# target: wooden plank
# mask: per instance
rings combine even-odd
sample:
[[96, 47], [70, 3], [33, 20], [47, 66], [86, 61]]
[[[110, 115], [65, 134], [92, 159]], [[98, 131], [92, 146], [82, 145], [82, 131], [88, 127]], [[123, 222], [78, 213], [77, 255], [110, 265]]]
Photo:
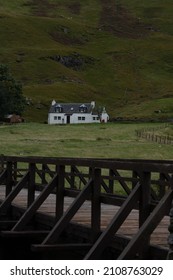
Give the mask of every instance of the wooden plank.
[[32, 251], [40, 252], [44, 252], [44, 251], [48, 252], [64, 250], [73, 250], [73, 251], [77, 250], [81, 250], [85, 249], [89, 250], [91, 248], [92, 244], [90, 243], [68, 243], [64, 244], [50, 244], [46, 245], [38, 244], [32, 244], [31, 249], [32, 247]]
[[69, 208], [65, 213], [55, 225], [48, 236], [47, 237], [43, 242], [42, 244], [52, 244], [57, 241], [57, 240], [59, 236], [67, 225], [78, 210], [86, 199], [86, 198], [91, 191], [91, 187], [92, 179], [89, 180], [89, 181], [83, 189], [76, 198], [72, 204]]
[[[114, 214], [118, 211], [119, 207], [115, 205], [122, 205], [121, 197], [119, 202], [119, 197], [113, 196], [106, 194], [101, 194], [100, 200], [104, 203], [100, 205], [102, 209], [101, 222], [101, 228], [105, 229], [111, 220]], [[167, 237], [168, 235], [169, 217], [167, 216], [166, 215], [151, 236], [151, 243], [161, 245], [168, 248]], [[118, 231], [121, 234], [132, 236], [137, 233], [138, 227], [138, 211], [133, 209], [121, 227]], [[51, 217], [54, 225], [55, 217], [55, 195], [51, 194], [45, 201], [38, 210], [39, 211], [39, 216], [41, 212], [46, 214], [45, 219], [45, 223], [49, 224]], [[91, 206], [89, 201], [85, 201], [81, 208], [73, 218], [72, 220], [74, 223], [78, 223], [89, 226], [91, 225], [90, 220], [90, 208]], [[14, 209], [14, 204], [19, 207], [25, 208], [26, 212], [26, 200], [27, 190], [22, 189], [18, 196], [17, 196], [12, 204]], [[71, 197], [67, 197], [68, 193], [65, 190], [64, 210], [68, 209], [69, 205], [71, 204], [73, 200], [76, 195], [73, 195], [71, 199]], [[3, 198], [4, 194], [5, 187], [1, 185], [0, 190], [0, 197]], [[79, 191], [73, 189], [73, 192], [77, 192], [79, 195]], [[153, 208], [157, 205], [151, 205], [151, 209], [155, 209]], [[90, 200], [90, 195], [88, 195], [87, 200]], [[138, 209], [137, 204], [134, 208]], [[69, 190], [71, 194], [72, 190]], [[168, 211], [167, 215], [169, 214], [169, 209]], [[24, 213], [24, 210], [20, 215]], [[108, 201], [106, 197], [108, 196]], [[117, 203], [114, 202], [117, 200]]]
[[1, 221], [0, 222], [0, 227], [7, 226], [14, 226], [16, 224], [17, 220], [3, 220]]
[[[127, 196], [125, 197], [126, 196], [113, 195], [113, 196], [109, 194], [103, 194], [103, 192], [100, 196], [100, 201], [105, 204], [110, 205], [112, 205], [121, 206], [127, 198]], [[137, 210], [138, 206], [137, 204], [136, 207], [133, 208], [136, 208]]]
[[111, 241], [113, 236], [119, 228], [130, 212], [133, 208], [133, 206], [139, 198], [140, 190], [140, 186], [138, 183], [134, 189], [133, 189], [131, 193], [122, 206], [116, 214], [109, 225], [106, 229], [100, 236], [95, 243], [91, 249], [85, 257], [85, 259], [97, 259], [103, 251], [108, 245]]
[[159, 223], [165, 214], [170, 208], [173, 196], [173, 191], [169, 190], [166, 194], [161, 200], [153, 211], [143, 224], [136, 235], [135, 235], [124, 250], [120, 255], [118, 259], [120, 260], [124, 259], [128, 259], [134, 257], [136, 253], [143, 249], [143, 246], [145, 246], [145, 241]]
[[33, 230], [26, 231], [26, 230], [24, 231], [1, 231], [0, 234], [1, 237], [12, 238], [31, 237], [37, 237], [37, 236], [41, 238], [45, 238], [45, 236], [47, 236], [49, 232], [50, 231], [43, 230], [45, 231], [41, 230], [37, 230], [31, 231]]
[[81, 190], [73, 189], [64, 189], [64, 196], [73, 197], [77, 197], [80, 191]]
[[84, 159], [80, 158], [71, 158], [41, 157], [24, 157], [8, 156], [4, 156], [4, 160], [6, 161], [10, 161], [14, 162], [16, 161], [21, 162], [25, 162], [40, 163], [60, 165], [60, 164], [64, 165], [68, 165], [87, 166], [101, 168], [106, 168], [110, 169], [113, 168], [121, 170], [134, 170], [143, 171], [168, 173], [172, 173], [172, 169], [173, 161], [169, 160], [151, 160], [129, 159], [108, 159], [88, 158]]
[[[164, 247], [164, 252], [168, 252], [168, 246], [167, 242], [169, 221], [169, 217], [164, 217], [164, 218], [154, 231], [151, 237], [151, 242], [150, 247], [155, 245], [159, 245], [157, 252], [155, 250], [150, 252], [149, 249], [149, 256], [153, 259], [165, 259], [164, 256], [167, 253], [163, 254], [162, 253]], [[90, 207], [89, 201], [84, 202], [86, 205], [82, 211], [83, 205], [80, 209], [75, 216], [66, 229], [66, 231], [73, 226], [74, 226], [72, 233], [79, 237], [79, 239], [82, 237], [87, 239], [90, 235], [87, 230], [91, 229], [86, 225], [90, 217], [89, 215]], [[36, 214], [34, 218], [39, 228], [39, 223], [42, 227], [44, 225], [50, 228], [54, 225], [54, 213], [52, 214], [48, 210], [54, 203], [53, 196], [55, 195], [51, 195], [49, 200], [52, 204], [50, 205], [46, 203], [45, 207], [39, 210]], [[123, 225], [117, 233], [123, 235], [123, 238], [127, 238], [126, 236], [132, 237], [133, 235], [137, 233], [138, 228], [138, 224], [137, 219], [138, 211], [134, 210], [136, 211], [132, 211], [125, 221]], [[101, 206], [104, 207], [104, 211], [102, 211], [102, 231], [106, 227], [108, 223], [112, 218], [114, 213], [118, 211], [118, 207], [114, 206], [106, 205], [105, 204]], [[13, 211], [15, 215], [21, 215], [25, 210], [19, 207], [21, 200], [19, 196], [17, 201], [15, 201], [16, 205], [12, 206], [14, 210]], [[65, 197], [65, 207], [66, 209], [71, 202], [71, 198]], [[22, 190], [22, 194], [24, 191], [26, 194], [26, 190]], [[159, 246], [164, 246], [162, 248]]]

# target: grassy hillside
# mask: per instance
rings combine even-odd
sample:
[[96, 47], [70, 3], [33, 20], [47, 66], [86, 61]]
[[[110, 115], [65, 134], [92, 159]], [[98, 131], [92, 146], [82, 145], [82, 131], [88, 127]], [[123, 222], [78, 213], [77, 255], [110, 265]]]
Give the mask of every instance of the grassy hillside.
[[[173, 2], [169, 0], [146, 0], [140, 1], [134, 0], [35, 0], [0, 0], [0, 63], [8, 64], [14, 76], [23, 83], [24, 95], [30, 100], [24, 115], [28, 121], [47, 121], [47, 114], [52, 98], [64, 102], [82, 102], [94, 100], [100, 105], [106, 106], [107, 110], [112, 118], [120, 117], [125, 118], [157, 118], [164, 119], [173, 117], [173, 81], [172, 77], [173, 69]], [[61, 62], [68, 59], [67, 64]]]

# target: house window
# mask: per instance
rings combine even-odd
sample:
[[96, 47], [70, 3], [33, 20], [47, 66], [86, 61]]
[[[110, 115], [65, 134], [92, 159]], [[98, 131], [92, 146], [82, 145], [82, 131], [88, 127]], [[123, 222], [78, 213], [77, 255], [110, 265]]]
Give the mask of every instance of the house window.
[[84, 121], [85, 119], [85, 117], [83, 117], [79, 116], [78, 119], [79, 120], [80, 120]]
[[84, 113], [88, 112], [87, 111], [87, 106], [83, 104], [83, 106], [82, 104], [79, 108], [79, 112]]
[[57, 120], [57, 116], [54, 116], [54, 120]]
[[62, 117], [58, 116], [58, 120], [61, 120], [61, 118]]
[[62, 113], [63, 111], [63, 109], [61, 105], [56, 105], [55, 108], [55, 112], [58, 113]]
[[99, 120], [99, 117], [95, 117], [97, 116], [93, 117], [93, 119], [94, 121]]

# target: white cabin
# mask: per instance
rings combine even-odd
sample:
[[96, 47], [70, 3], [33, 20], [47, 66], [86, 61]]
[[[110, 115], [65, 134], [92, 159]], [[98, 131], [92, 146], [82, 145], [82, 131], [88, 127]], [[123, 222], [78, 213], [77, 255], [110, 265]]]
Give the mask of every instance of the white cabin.
[[90, 123], [95, 123], [106, 122], [110, 119], [104, 108], [102, 113], [98, 114], [95, 109], [95, 102], [93, 101], [90, 103], [58, 103], [54, 100], [53, 99], [48, 115], [48, 124], [69, 124]]

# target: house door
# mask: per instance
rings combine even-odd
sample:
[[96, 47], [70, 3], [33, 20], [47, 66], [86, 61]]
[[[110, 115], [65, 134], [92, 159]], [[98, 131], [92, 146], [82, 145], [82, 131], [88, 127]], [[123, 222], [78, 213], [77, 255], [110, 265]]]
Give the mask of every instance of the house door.
[[70, 124], [70, 115], [67, 115], [67, 124]]

